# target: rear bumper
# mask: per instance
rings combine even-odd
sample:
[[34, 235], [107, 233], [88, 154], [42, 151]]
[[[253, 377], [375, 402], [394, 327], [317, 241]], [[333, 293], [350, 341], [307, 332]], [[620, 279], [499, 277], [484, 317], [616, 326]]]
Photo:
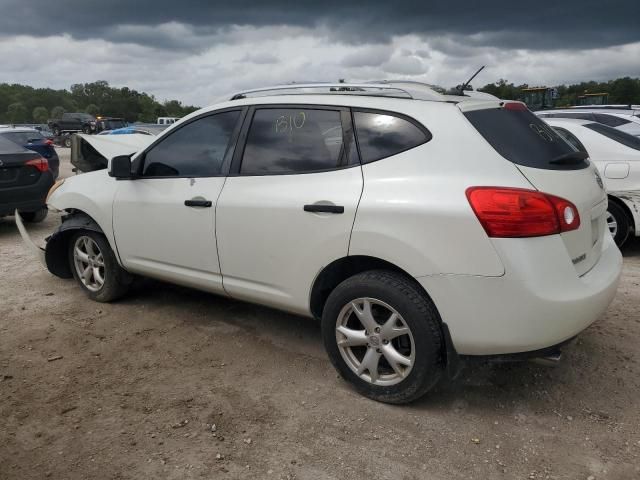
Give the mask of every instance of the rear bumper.
[[0, 188], [0, 216], [11, 215], [17, 210], [24, 212], [29, 212], [38, 210], [44, 206], [47, 194], [54, 182], [52, 172], [49, 170], [42, 173], [36, 182], [31, 185]]
[[560, 237], [554, 236], [523, 239], [493, 239], [494, 243], [505, 265], [505, 275], [497, 277], [458, 275], [440, 275], [417, 278], [434, 301], [444, 322], [448, 325], [455, 350], [462, 355], [496, 355], [540, 350], [563, 342], [578, 334], [601, 316], [615, 296], [622, 267], [622, 256], [609, 234], [605, 236], [601, 258], [589, 272], [579, 277], [567, 254]]

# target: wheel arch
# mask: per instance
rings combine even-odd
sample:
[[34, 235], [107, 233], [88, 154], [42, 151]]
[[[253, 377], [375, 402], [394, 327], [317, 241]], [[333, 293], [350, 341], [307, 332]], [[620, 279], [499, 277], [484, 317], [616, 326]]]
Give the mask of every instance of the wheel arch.
[[86, 213], [80, 210], [72, 209], [67, 215], [63, 216], [62, 223], [47, 240], [45, 251], [45, 260], [48, 270], [53, 274], [61, 278], [72, 278], [73, 276], [68, 257], [68, 243], [75, 232], [85, 230], [94, 231], [98, 233], [104, 234], [104, 232], [97, 222], [90, 216]]
[[640, 215], [640, 212], [635, 215], [628, 203], [628, 201], [624, 199], [609, 193], [608, 196], [608, 200], [610, 203], [614, 203], [623, 209], [629, 221], [631, 231], [637, 235], [638, 231], [637, 229], [640, 225], [636, 221], [636, 215]]
[[368, 270], [389, 270], [400, 274], [411, 280], [419, 290], [423, 292], [431, 301], [436, 309], [444, 343], [443, 359], [446, 367], [446, 374], [452, 379], [461, 371], [461, 363], [454, 346], [448, 326], [442, 318], [436, 304], [430, 295], [419, 282], [404, 269], [388, 261], [377, 257], [361, 255], [355, 255], [338, 258], [323, 268], [314, 281], [310, 294], [310, 311], [317, 320], [321, 318], [323, 309], [327, 299], [332, 291], [343, 281], [352, 276]]

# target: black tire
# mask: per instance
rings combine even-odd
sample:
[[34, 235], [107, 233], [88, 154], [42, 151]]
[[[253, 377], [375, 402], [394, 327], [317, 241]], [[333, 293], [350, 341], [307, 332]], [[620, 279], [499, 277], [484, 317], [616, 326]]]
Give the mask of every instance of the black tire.
[[68, 148], [70, 148], [72, 145], [72, 140], [70, 135], [69, 135], [65, 137], [63, 141], [63, 145]]
[[620, 247], [626, 242], [629, 236], [631, 223], [624, 209], [616, 203], [610, 200], [608, 206], [608, 213], [612, 216], [616, 223], [616, 232], [613, 238], [616, 244]]
[[[71, 270], [75, 279], [88, 297], [97, 302], [110, 302], [122, 297], [126, 294], [133, 280], [133, 276], [124, 270], [119, 264], [106, 238], [103, 234], [97, 232], [81, 230], [72, 235], [68, 247], [68, 256]], [[104, 284], [97, 290], [92, 290], [86, 286], [81, 279], [75, 264], [74, 257], [74, 249], [77, 240], [82, 237], [88, 237], [94, 241], [102, 255], [104, 264], [103, 271]]]
[[20, 212], [21, 217], [25, 222], [32, 223], [38, 223], [43, 221], [48, 215], [48, 211], [47, 207], [43, 207], [38, 210], [31, 212]]
[[[363, 395], [377, 401], [394, 404], [408, 403], [422, 396], [440, 380], [444, 371], [443, 358], [444, 343], [440, 326], [441, 321], [434, 304], [415, 281], [395, 272], [380, 270], [372, 270], [355, 275], [342, 282], [330, 293], [324, 308], [322, 318], [322, 332], [325, 348], [332, 363], [342, 377], [350, 383]], [[414, 344], [414, 363], [406, 377], [393, 385], [376, 385], [360, 377], [345, 361], [340, 351], [336, 337], [336, 326], [342, 310], [353, 300], [368, 297], [381, 301], [396, 310], [410, 329]]]
[[58, 126], [54, 126], [53, 128], [53, 132], [54, 136], [59, 136], [61, 135], [61, 131], [59, 127]]

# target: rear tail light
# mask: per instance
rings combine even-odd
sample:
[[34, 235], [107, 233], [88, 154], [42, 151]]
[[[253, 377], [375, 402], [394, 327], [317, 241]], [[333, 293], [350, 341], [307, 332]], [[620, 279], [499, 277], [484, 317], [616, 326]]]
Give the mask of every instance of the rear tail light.
[[44, 143], [49, 146], [53, 146], [54, 144], [54, 142], [50, 139], [46, 139]]
[[29, 160], [25, 162], [25, 165], [33, 166], [34, 167], [41, 172], [45, 172], [49, 169], [49, 165], [47, 160], [41, 157], [35, 159]]
[[531, 237], [551, 235], [578, 229], [580, 225], [580, 218], [577, 208], [569, 201], [552, 195], [533, 190], [501, 187], [470, 187], [465, 191], [470, 204], [482, 226], [490, 237]]

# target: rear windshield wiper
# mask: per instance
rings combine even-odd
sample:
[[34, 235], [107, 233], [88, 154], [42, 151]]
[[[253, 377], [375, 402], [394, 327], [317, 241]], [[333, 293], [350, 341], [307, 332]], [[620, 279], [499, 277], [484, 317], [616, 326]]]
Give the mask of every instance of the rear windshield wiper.
[[549, 161], [550, 164], [559, 165], [569, 165], [578, 164], [586, 160], [589, 156], [587, 152], [579, 151], [576, 151], [568, 153], [559, 156]]

